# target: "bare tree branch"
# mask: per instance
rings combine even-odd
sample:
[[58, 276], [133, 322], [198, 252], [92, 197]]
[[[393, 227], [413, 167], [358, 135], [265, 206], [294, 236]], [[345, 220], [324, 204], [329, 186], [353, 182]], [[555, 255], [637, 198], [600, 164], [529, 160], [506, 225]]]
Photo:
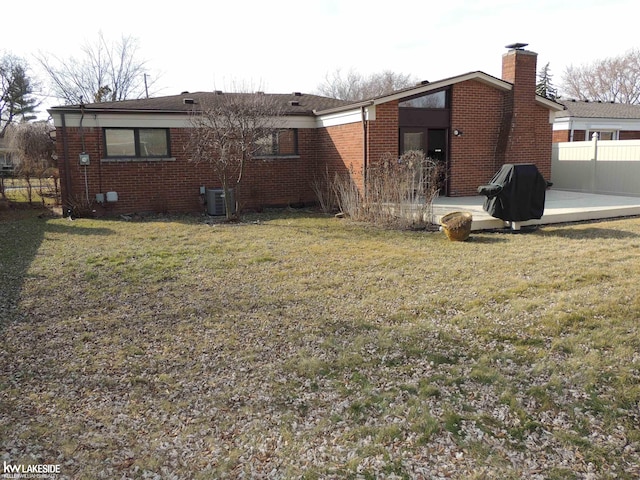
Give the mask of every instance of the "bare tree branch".
[[344, 76], [340, 68], [333, 72], [326, 75], [324, 82], [317, 87], [318, 93], [322, 95], [343, 100], [351, 100], [356, 101], [381, 96], [403, 88], [415, 85], [417, 82], [411, 75], [399, 74], [388, 70], [365, 77], [351, 69]]
[[[124, 36], [117, 42], [109, 42], [100, 32], [95, 43], [86, 43], [82, 48], [83, 57], [63, 59], [51, 54], [40, 53], [36, 58], [49, 76], [54, 94], [67, 104], [73, 104], [110, 101], [118, 101], [133, 98], [142, 98], [145, 94], [144, 76], [147, 62], [138, 58], [138, 40], [131, 36]], [[146, 86], [153, 85], [155, 80]]]
[[203, 162], [211, 164], [225, 192], [226, 216], [232, 218], [233, 207], [230, 203], [230, 190], [235, 189], [237, 198], [246, 163], [256, 156], [261, 148], [261, 141], [278, 131], [278, 119], [283, 113], [283, 108], [274, 96], [270, 95], [250, 93], [225, 93], [204, 98], [190, 117], [191, 128], [189, 141], [185, 148], [193, 162]]
[[564, 95], [570, 97], [585, 101], [596, 101], [635, 104], [640, 103], [640, 49], [635, 48], [620, 56], [598, 60], [590, 64], [581, 66], [569, 66], [564, 72], [562, 89]]

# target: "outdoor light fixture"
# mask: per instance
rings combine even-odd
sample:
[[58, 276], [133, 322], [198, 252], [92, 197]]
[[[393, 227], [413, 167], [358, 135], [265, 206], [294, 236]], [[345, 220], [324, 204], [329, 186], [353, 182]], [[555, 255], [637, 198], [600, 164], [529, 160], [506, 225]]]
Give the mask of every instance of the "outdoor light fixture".
[[453, 135], [456, 136], [462, 136], [463, 134], [464, 133], [460, 130], [456, 129], [453, 131]]

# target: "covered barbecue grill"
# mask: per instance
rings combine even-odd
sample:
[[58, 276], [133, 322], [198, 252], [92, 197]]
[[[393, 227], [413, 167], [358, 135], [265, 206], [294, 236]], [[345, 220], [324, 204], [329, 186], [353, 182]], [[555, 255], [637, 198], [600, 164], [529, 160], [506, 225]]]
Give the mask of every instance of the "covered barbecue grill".
[[492, 216], [511, 223], [512, 229], [519, 230], [518, 222], [542, 218], [544, 211], [546, 189], [552, 185], [544, 179], [534, 164], [505, 164], [495, 175], [489, 184], [478, 187], [478, 193], [487, 197], [484, 202], [483, 208]]

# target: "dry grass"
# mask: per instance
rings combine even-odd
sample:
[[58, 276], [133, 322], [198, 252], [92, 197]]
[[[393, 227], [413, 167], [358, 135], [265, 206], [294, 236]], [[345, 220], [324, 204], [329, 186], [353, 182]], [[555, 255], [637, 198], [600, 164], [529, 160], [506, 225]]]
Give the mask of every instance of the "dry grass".
[[208, 225], [200, 218], [157, 218], [138, 222], [21, 218], [0, 223], [1, 336], [0, 373], [0, 457], [10, 463], [61, 463], [64, 478], [507, 478], [636, 478], [640, 473], [639, 271], [640, 219], [541, 228], [529, 234], [474, 233], [467, 243], [450, 242], [440, 233], [382, 231], [310, 213], [272, 212], [236, 225]]

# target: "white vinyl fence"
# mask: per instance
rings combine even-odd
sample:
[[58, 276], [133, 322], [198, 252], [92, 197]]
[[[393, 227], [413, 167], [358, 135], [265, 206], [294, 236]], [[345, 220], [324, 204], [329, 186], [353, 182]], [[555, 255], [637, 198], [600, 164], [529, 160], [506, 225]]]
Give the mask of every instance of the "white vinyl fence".
[[557, 143], [553, 144], [551, 180], [554, 188], [592, 193], [640, 196], [640, 140], [610, 141], [598, 141], [597, 137], [590, 141]]

